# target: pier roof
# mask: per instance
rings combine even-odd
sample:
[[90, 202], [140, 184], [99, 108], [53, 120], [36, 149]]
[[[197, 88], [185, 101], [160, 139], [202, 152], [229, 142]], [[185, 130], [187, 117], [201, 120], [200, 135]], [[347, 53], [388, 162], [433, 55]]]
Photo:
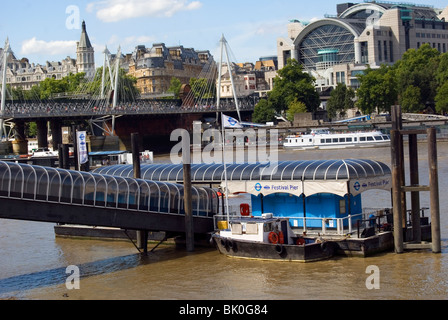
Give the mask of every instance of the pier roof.
[[[273, 193], [277, 190], [287, 190], [283, 188], [269, 188], [265, 182], [285, 183], [294, 184], [299, 188], [295, 188], [289, 193], [310, 195], [318, 193], [334, 193], [340, 195], [350, 194], [355, 195], [371, 189], [390, 189], [390, 181], [391, 171], [389, 167], [383, 163], [371, 160], [351, 159], [347, 160], [284, 161], [273, 164], [266, 163], [250, 164], [209, 164], [192, 164], [192, 182], [198, 184], [221, 184], [226, 180], [225, 167], [227, 167], [227, 179], [229, 183], [229, 188], [233, 193], [240, 192], [248, 192], [256, 195]], [[153, 164], [151, 165], [142, 165], [141, 170], [142, 178], [154, 181], [161, 181], [183, 183], [183, 166], [170, 164]], [[127, 165], [117, 165], [98, 169], [94, 172], [114, 176], [133, 177], [133, 166]], [[265, 185], [260, 189], [260, 182]], [[305, 192], [305, 183], [308, 187]]]

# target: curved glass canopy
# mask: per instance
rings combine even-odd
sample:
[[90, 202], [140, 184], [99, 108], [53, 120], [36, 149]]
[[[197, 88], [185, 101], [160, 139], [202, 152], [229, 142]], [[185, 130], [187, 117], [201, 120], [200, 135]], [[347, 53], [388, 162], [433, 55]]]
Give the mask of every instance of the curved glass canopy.
[[[383, 163], [371, 160], [362, 160], [352, 159], [350, 160], [284, 161], [273, 164], [227, 164], [227, 171], [228, 183], [224, 184], [225, 178], [225, 166], [221, 164], [200, 164], [192, 165], [192, 182], [198, 184], [220, 184], [223, 189], [226, 185], [230, 193], [238, 193], [245, 192], [255, 195], [264, 194], [264, 195], [281, 192], [308, 196], [319, 193], [331, 193], [343, 196], [347, 194], [356, 195], [372, 189], [391, 190], [391, 169]], [[143, 165], [141, 169], [142, 177], [149, 180], [182, 183], [183, 179], [183, 165], [154, 164], [152, 165]], [[133, 175], [133, 166], [125, 165], [117, 165], [98, 169], [94, 172], [115, 176], [129, 177]]]
[[[184, 189], [182, 185], [166, 182], [157, 182], [140, 179], [74, 171], [11, 163], [0, 162], [0, 197], [4, 197], [35, 201], [43, 201], [74, 205], [86, 206], [171, 214], [185, 214], [184, 207]], [[219, 202], [217, 193], [209, 188], [193, 187], [193, 216], [211, 217], [218, 212]]]
[[[227, 169], [228, 179], [231, 181], [258, 181], [262, 180], [273, 181], [289, 181], [318, 180], [320, 181], [361, 179], [365, 179], [390, 175], [391, 171], [389, 167], [383, 163], [371, 160], [362, 160], [352, 159], [350, 160], [326, 160], [304, 161], [289, 161], [279, 162], [274, 165], [266, 164], [228, 164]], [[141, 170], [142, 178], [154, 181], [163, 181], [180, 183], [183, 182], [183, 165], [161, 164], [153, 164], [151, 165], [142, 165]], [[225, 179], [224, 164], [194, 164], [192, 167], [192, 181], [195, 183], [222, 183]], [[133, 176], [133, 166], [129, 165], [117, 165], [95, 169], [95, 173], [114, 176], [129, 177]]]

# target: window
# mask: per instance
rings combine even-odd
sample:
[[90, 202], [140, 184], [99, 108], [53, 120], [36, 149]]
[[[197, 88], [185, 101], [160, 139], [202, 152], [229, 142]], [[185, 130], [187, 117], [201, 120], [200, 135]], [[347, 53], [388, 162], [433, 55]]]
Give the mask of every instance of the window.
[[346, 142], [346, 138], [340, 138], [339, 141], [341, 143], [345, 143]]
[[366, 137], [360, 137], [360, 142], [365, 142], [366, 141]]
[[370, 136], [368, 138], [367, 136], [367, 141], [374, 141], [374, 138]]
[[346, 140], [347, 142], [351, 142], [354, 140], [351, 138], [347, 138]]

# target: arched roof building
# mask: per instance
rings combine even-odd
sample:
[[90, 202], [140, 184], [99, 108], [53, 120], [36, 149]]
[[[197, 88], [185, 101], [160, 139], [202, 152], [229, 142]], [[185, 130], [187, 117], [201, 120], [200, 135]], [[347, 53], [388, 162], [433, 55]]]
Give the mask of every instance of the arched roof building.
[[445, 20], [448, 14], [448, 10], [440, 10], [428, 5], [373, 1], [360, 3], [345, 3], [337, 5], [337, 15], [333, 16], [328, 15], [324, 18], [310, 23], [292, 20], [288, 27], [288, 38], [280, 38], [277, 43], [279, 69], [283, 68], [290, 57], [301, 62], [305, 69], [315, 77], [317, 86], [322, 89], [335, 86], [340, 82], [356, 88], [358, 84], [356, 76], [370, 65], [373, 69], [383, 64], [392, 64], [399, 60], [408, 49], [417, 48], [426, 43], [444, 53], [448, 51], [448, 24]]

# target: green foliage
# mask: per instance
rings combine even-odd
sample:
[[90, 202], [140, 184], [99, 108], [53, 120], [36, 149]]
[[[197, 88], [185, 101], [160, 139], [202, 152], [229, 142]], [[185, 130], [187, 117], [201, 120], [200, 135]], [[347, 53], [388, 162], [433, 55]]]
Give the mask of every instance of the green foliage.
[[191, 78], [190, 80], [190, 84], [191, 90], [195, 98], [200, 99], [198, 98], [207, 99], [213, 99], [216, 95], [216, 84], [213, 82], [211, 83], [204, 78]]
[[320, 104], [321, 103], [319, 95], [315, 87], [313, 78], [308, 73], [304, 73], [302, 65], [294, 59], [290, 59], [285, 67], [278, 72], [278, 76], [274, 80], [274, 89], [268, 94], [269, 104], [279, 113], [286, 111], [289, 106], [296, 101], [304, 103], [307, 107], [307, 111], [312, 112], [316, 111]]
[[354, 107], [355, 92], [352, 88], [348, 88], [345, 84], [339, 83], [335, 90], [331, 91], [331, 96], [327, 103], [327, 109], [328, 115], [331, 119], [335, 118], [339, 115], [345, 117], [346, 111]]
[[275, 120], [275, 110], [271, 107], [270, 106], [268, 100], [264, 99], [263, 99], [259, 101], [259, 103], [255, 106], [255, 110], [253, 115], [252, 120], [257, 123], [263, 123], [270, 122]]
[[294, 120], [295, 114], [305, 113], [307, 112], [307, 108], [305, 104], [302, 102], [297, 100], [290, 104], [286, 114], [286, 119], [289, 121], [293, 122]]
[[[85, 73], [71, 74], [59, 80], [48, 78], [33, 87], [28, 91], [26, 91], [21, 88], [11, 90], [13, 100], [45, 100], [50, 98], [54, 95], [60, 93], [77, 94], [75, 93], [94, 94], [99, 94], [102, 83], [101, 77], [103, 68], [97, 68], [96, 77], [89, 83], [85, 77]], [[132, 100], [139, 96], [140, 93], [136, 87], [137, 80], [136, 78], [126, 74], [125, 69], [120, 69], [119, 76], [119, 85], [118, 89], [119, 95], [119, 99], [126, 100]], [[111, 93], [110, 90], [107, 94]]]
[[173, 77], [171, 80], [170, 86], [167, 92], [169, 93], [173, 93], [175, 99], [179, 99], [180, 95], [180, 92], [182, 85], [181, 81], [177, 78]]
[[[278, 75], [274, 80], [274, 87], [272, 91], [268, 93], [268, 99], [261, 101], [256, 107], [253, 116], [254, 122], [266, 122], [275, 120], [275, 114], [285, 114], [291, 108], [290, 113], [298, 110], [301, 112], [315, 112], [321, 103], [319, 95], [315, 87], [313, 78], [308, 73], [304, 73], [302, 65], [294, 59], [289, 59], [287, 65], [282, 69], [278, 71]], [[292, 119], [295, 117], [292, 114]]]
[[445, 114], [448, 113], [448, 81], [446, 81], [438, 88], [438, 92], [435, 99], [436, 105], [436, 111], [441, 114]]
[[[399, 98], [399, 102], [402, 106], [404, 110], [415, 110], [417, 113], [420, 105], [420, 111], [424, 109], [426, 104], [434, 104], [436, 94], [438, 85], [437, 80], [437, 74], [440, 62], [440, 54], [438, 50], [433, 48], [428, 44], [423, 44], [418, 50], [414, 49], [410, 49], [404, 54], [402, 59], [396, 63], [394, 67], [397, 80], [397, 89]], [[418, 91], [413, 88], [420, 88], [420, 96], [418, 96]], [[407, 97], [408, 93], [412, 96]]]
[[356, 93], [358, 99], [356, 106], [365, 114], [370, 114], [374, 112], [380, 113], [383, 112], [390, 112], [391, 106], [395, 104], [398, 98], [397, 87], [394, 69], [383, 64], [380, 69], [374, 70], [368, 68], [365, 74], [358, 76], [361, 86]]

